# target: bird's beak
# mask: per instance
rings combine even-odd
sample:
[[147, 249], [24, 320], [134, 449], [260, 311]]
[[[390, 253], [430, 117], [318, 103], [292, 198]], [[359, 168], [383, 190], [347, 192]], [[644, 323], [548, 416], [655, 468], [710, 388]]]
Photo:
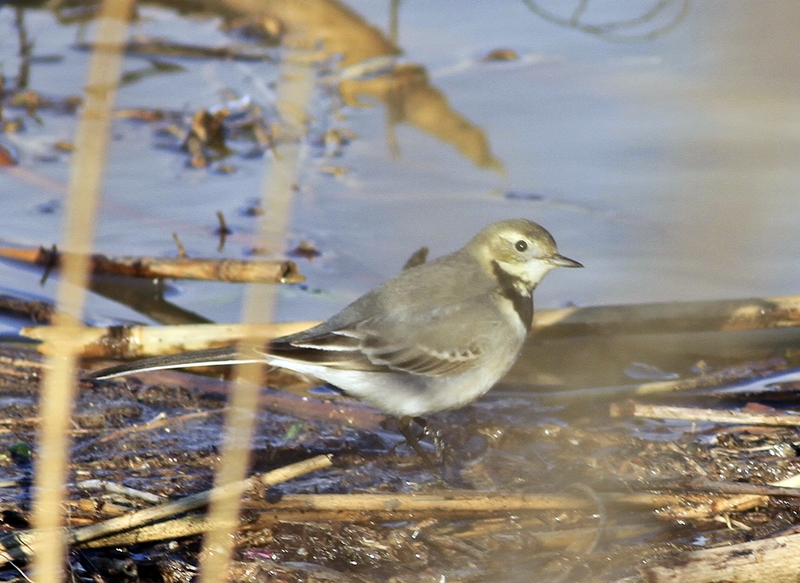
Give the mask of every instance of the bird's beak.
[[582, 268], [583, 266], [582, 264], [576, 261], [559, 254], [555, 254], [555, 255], [549, 258], [549, 262], [554, 266], [559, 267]]

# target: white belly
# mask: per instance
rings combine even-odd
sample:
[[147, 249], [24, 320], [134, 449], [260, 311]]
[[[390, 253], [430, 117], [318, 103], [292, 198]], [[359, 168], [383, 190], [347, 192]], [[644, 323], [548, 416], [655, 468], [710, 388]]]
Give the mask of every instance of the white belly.
[[511, 368], [517, 357], [519, 348], [510, 350], [500, 358], [492, 359], [462, 374], [442, 377], [434, 377], [398, 372], [369, 372], [335, 369], [267, 355], [267, 360], [270, 365], [282, 367], [318, 378], [339, 388], [346, 393], [388, 413], [398, 416], [419, 416], [463, 406], [475, 400], [485, 393]]

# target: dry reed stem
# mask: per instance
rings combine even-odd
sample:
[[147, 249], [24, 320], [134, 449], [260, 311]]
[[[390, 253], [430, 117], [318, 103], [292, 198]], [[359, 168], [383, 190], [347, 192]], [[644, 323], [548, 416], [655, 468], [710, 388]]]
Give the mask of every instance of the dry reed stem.
[[[133, 5], [132, 0], [103, 0], [96, 40], [105, 47], [93, 52], [89, 67], [83, 111], [77, 128], [76, 149], [71, 170], [66, 211], [64, 247], [75, 254], [65, 260], [62, 277], [58, 288], [56, 325], [68, 333], [79, 330], [88, 281], [89, 255], [94, 236], [97, 204], [109, 140], [109, 130], [121, 65], [121, 51]], [[67, 449], [70, 414], [76, 385], [75, 345], [65, 342], [54, 349], [51, 358], [51, 368], [44, 377], [41, 402], [42, 427], [40, 431], [35, 478], [35, 496], [32, 521], [38, 535], [31, 542], [34, 553], [33, 578], [39, 583], [59, 583], [65, 578], [63, 569], [66, 545], [61, 528], [63, 522], [62, 509], [63, 490], [67, 469]]]
[[185, 497], [181, 499], [131, 513], [88, 526], [71, 529], [62, 529], [55, 532], [60, 536], [53, 536], [53, 532], [44, 533], [40, 530], [25, 531], [7, 534], [0, 537], [0, 566], [13, 561], [36, 557], [36, 553], [41, 546], [42, 538], [55, 538], [69, 545], [76, 545], [130, 530], [206, 506], [213, 501], [230, 497], [237, 498], [257, 484], [268, 487], [287, 481], [304, 474], [330, 467], [332, 463], [329, 456], [321, 455], [237, 482]]
[[[310, 65], [291, 64], [290, 58], [296, 51], [284, 44], [284, 60], [281, 65], [281, 83], [279, 87], [277, 107], [283, 122], [289, 126], [297, 138], [276, 145], [276, 156], [269, 170], [262, 198], [263, 213], [259, 222], [262, 248], [282, 249], [291, 212], [296, 174], [300, 159], [300, 144], [305, 134], [305, 119], [314, 84], [313, 70]], [[235, 366], [236, 383], [230, 399], [221, 452], [221, 462], [214, 482], [222, 486], [239, 481], [246, 473], [261, 379], [261, 365], [248, 363]], [[200, 558], [199, 583], [219, 583], [227, 580], [240, 507], [240, 497], [227, 497], [212, 500], [209, 511], [209, 522], [215, 526], [207, 532]], [[245, 324], [270, 320], [274, 311], [275, 291], [251, 285], [247, 290], [242, 320]], [[261, 342], [246, 338], [239, 346], [240, 354], [250, 354], [261, 347]], [[299, 115], [292, 115], [293, 110], [299, 110]], [[302, 53], [306, 47], [298, 47]]]
[[[285, 323], [244, 324], [196, 324], [169, 326], [115, 326], [103, 328], [82, 328], [74, 341], [81, 346], [81, 356], [85, 358], [98, 358], [133, 359], [193, 350], [198, 350], [232, 344], [247, 338], [255, 338], [266, 340], [304, 330], [319, 322], [289, 322]], [[21, 335], [43, 341], [42, 350], [46, 350], [51, 343], [58, 342], [61, 337], [55, 328], [47, 326], [35, 326], [22, 329]]]
[[800, 426], [800, 414], [778, 414], [758, 413], [745, 411], [673, 406], [655, 405], [628, 402], [610, 404], [610, 415], [614, 417], [631, 417], [655, 419], [671, 419], [695, 422], [726, 423], [748, 425], [786, 426]]
[[[642, 327], [651, 332], [667, 332], [687, 326], [686, 320], [701, 313], [725, 313], [727, 318], [700, 320], [693, 324], [693, 331], [776, 328], [799, 325], [800, 321], [796, 313], [800, 304], [800, 295], [735, 301], [679, 302], [668, 304], [649, 304], [626, 306], [604, 306], [547, 310], [537, 310], [534, 316], [534, 327], [540, 335], [565, 337], [571, 334], [601, 334], [608, 329], [614, 329], [616, 334], [628, 333]], [[212, 344], [232, 343], [246, 337], [269, 338], [300, 330], [304, 325], [309, 327], [319, 322], [293, 322], [280, 324], [199, 325], [150, 327], [143, 329], [133, 327], [124, 329], [123, 340], [130, 337], [132, 346], [131, 352], [121, 352], [119, 358], [133, 358], [164, 353], [170, 350], [191, 350], [205, 348]], [[654, 382], [622, 387], [588, 389], [583, 392], [565, 391], [561, 394], [579, 396], [588, 391], [598, 392], [607, 391], [626, 392], [644, 395], [696, 388], [715, 380], [715, 374], [696, 378]], [[116, 327], [88, 331], [84, 343], [114, 343], [114, 338], [121, 333]], [[43, 340], [50, 339], [49, 327], [29, 327], [22, 330], [23, 335]], [[175, 346], [160, 348], [156, 345], [150, 348], [147, 340], [152, 334], [155, 342], [162, 342]], [[106, 356], [104, 352], [88, 352], [86, 356]], [[287, 204], [276, 204], [276, 211], [286, 210]], [[260, 306], [260, 313], [269, 312], [265, 306]], [[643, 317], [641, 324], [636, 323], [635, 317]], [[762, 306], [772, 306], [766, 311]]]

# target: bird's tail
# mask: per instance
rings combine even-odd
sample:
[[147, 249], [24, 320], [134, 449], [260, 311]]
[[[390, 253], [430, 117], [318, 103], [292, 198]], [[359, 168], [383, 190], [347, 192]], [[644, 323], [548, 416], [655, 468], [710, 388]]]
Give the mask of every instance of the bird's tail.
[[263, 355], [255, 354], [251, 357], [244, 357], [240, 355], [236, 346], [201, 350], [177, 354], [154, 357], [123, 364], [92, 372], [87, 378], [100, 379], [106, 379], [134, 373], [170, 369], [176, 369], [200, 366], [217, 366], [243, 363], [266, 362]]

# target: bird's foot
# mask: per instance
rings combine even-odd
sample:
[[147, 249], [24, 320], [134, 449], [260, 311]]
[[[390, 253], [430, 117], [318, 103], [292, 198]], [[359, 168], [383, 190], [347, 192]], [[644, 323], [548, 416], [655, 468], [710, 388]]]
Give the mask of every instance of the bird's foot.
[[428, 468], [436, 474], [439, 473], [438, 465], [434, 464], [432, 460], [421, 444], [420, 439], [428, 435], [428, 424], [423, 418], [417, 417], [404, 416], [397, 419], [397, 426], [398, 430], [403, 437], [406, 444], [410, 446]]
[[[407, 445], [409, 445], [435, 477], [444, 484], [461, 488], [467, 487], [458, 470], [457, 466], [447, 462], [452, 460], [451, 449], [444, 437], [443, 433], [433, 429], [425, 419], [418, 417], [400, 417], [397, 421], [398, 430], [404, 438]], [[419, 441], [425, 437], [431, 437], [435, 448], [435, 457], [433, 460]]]

